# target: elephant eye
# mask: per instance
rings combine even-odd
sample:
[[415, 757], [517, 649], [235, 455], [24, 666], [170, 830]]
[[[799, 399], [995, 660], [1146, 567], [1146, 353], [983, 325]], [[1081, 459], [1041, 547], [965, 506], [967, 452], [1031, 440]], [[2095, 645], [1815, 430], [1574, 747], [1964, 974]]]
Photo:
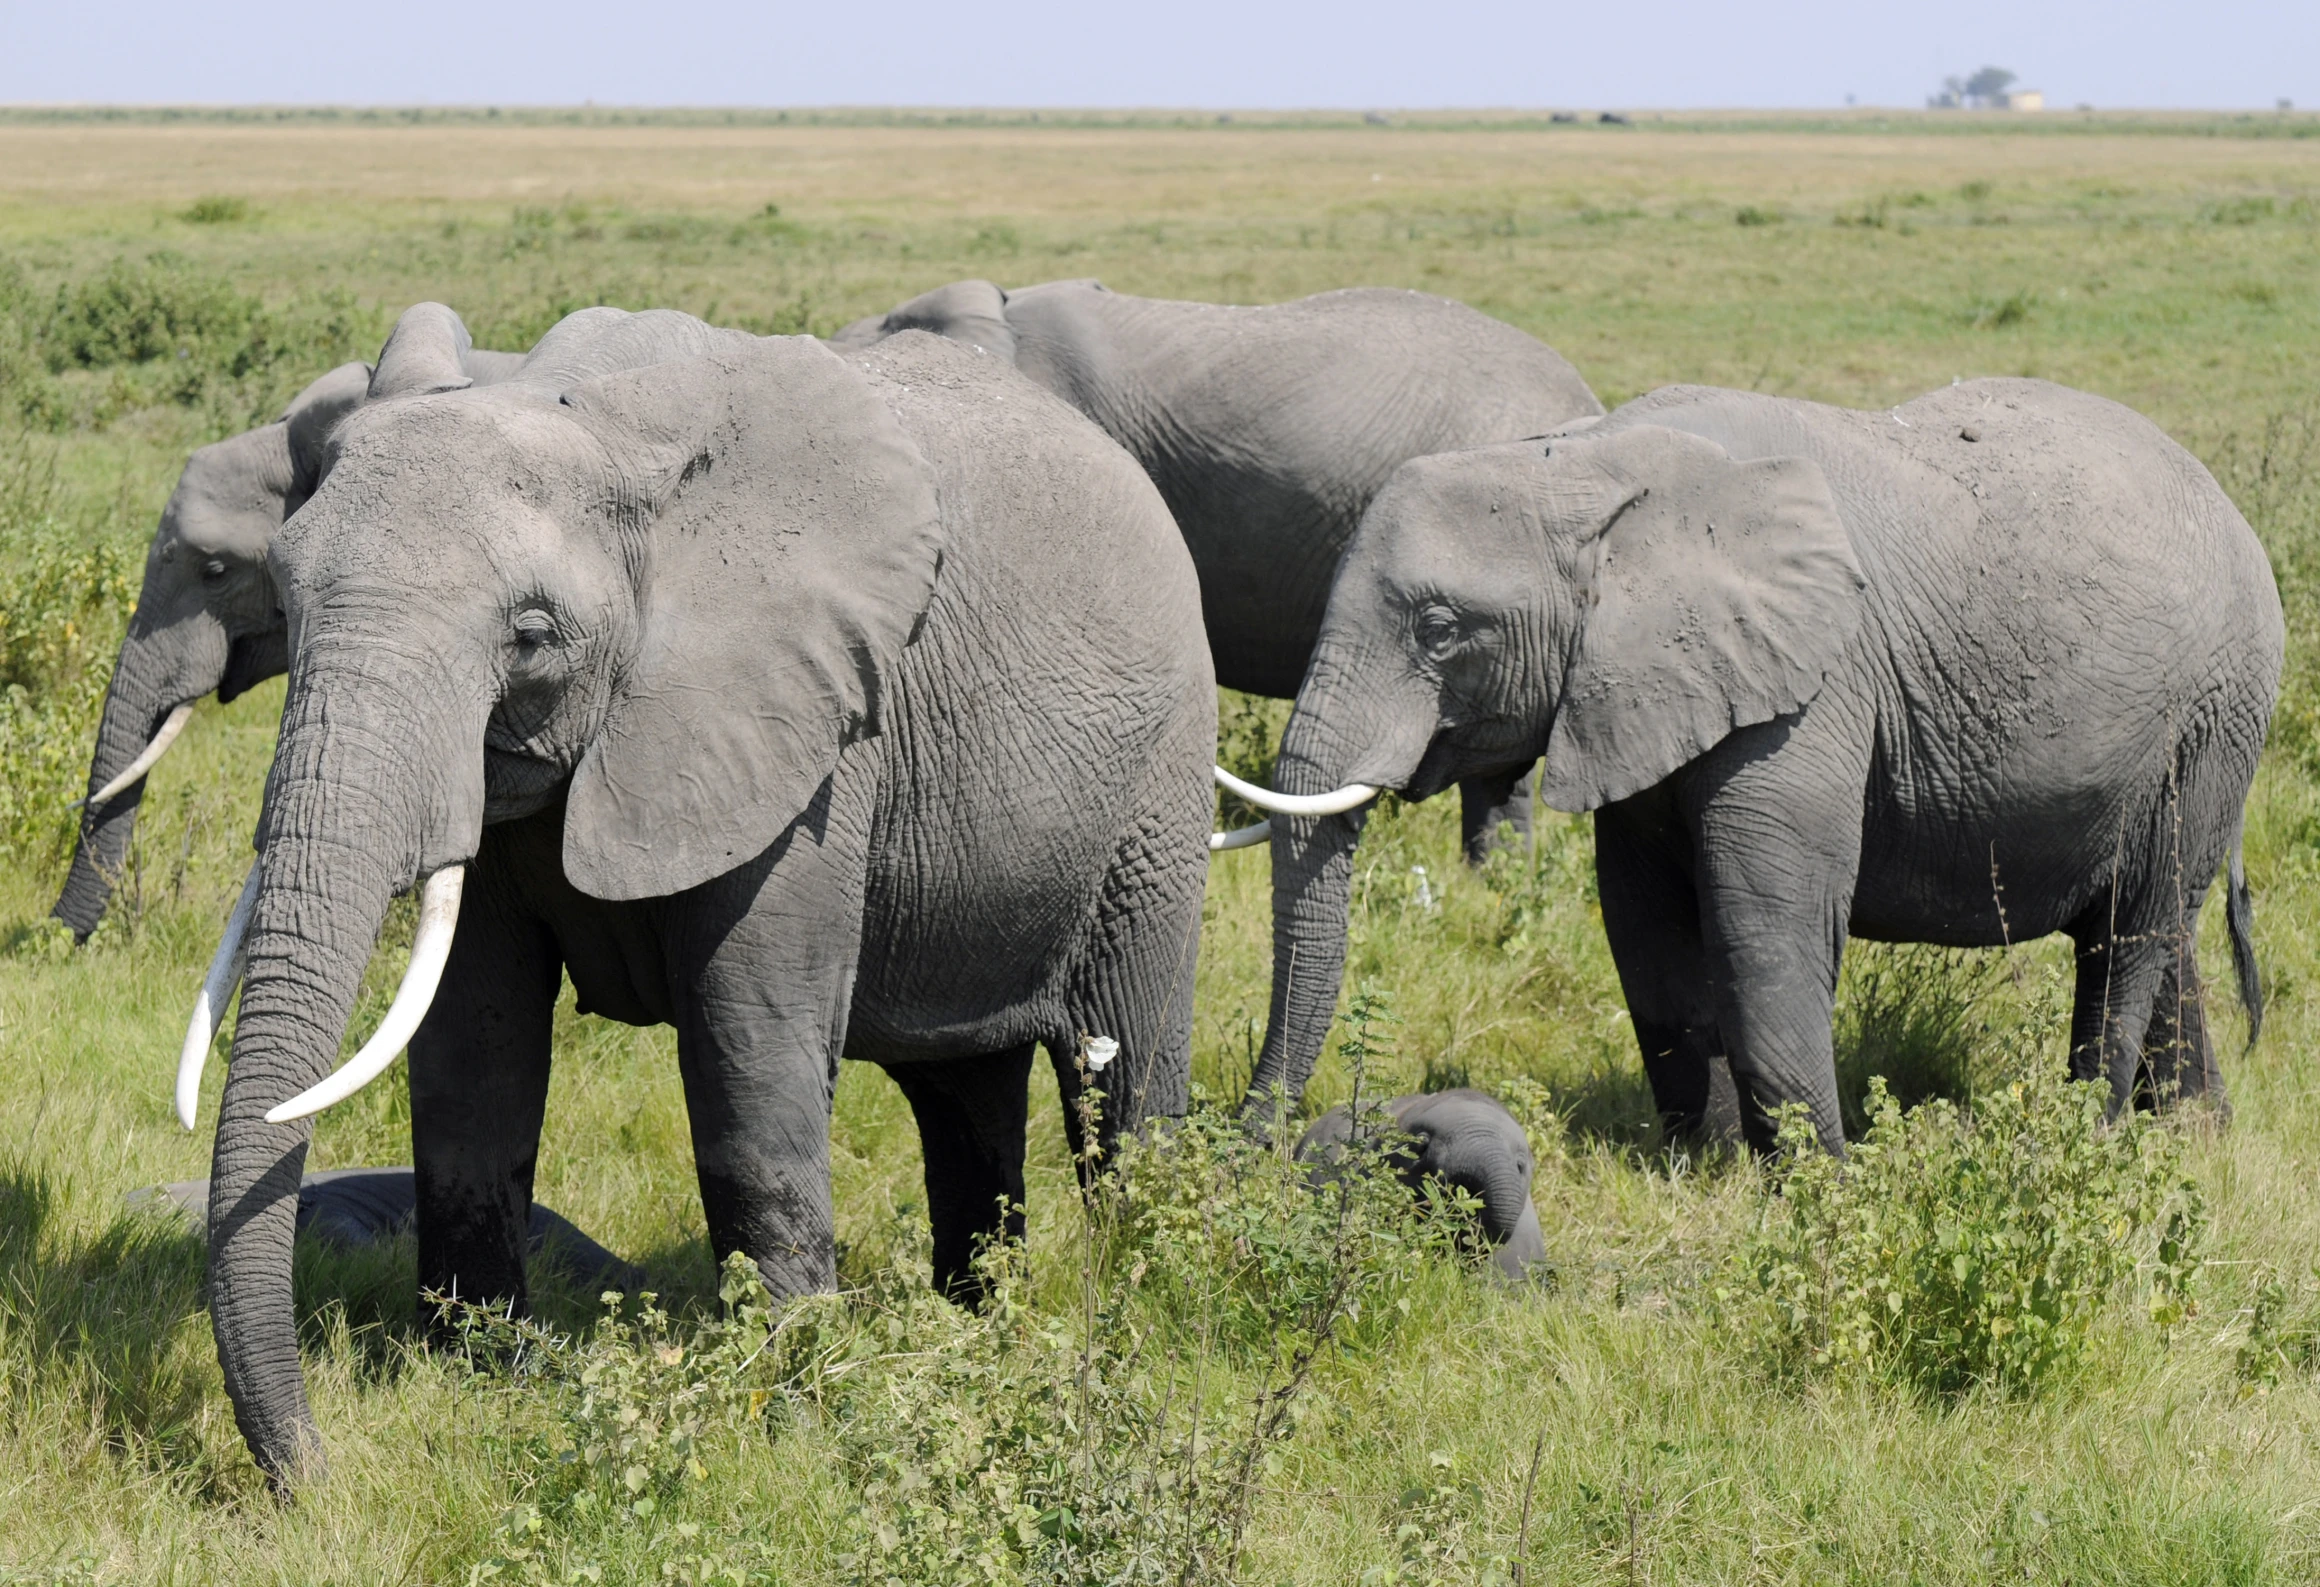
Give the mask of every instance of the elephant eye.
[[204, 562], [199, 571], [200, 578], [206, 583], [215, 583], [223, 579], [228, 571], [227, 565], [223, 559], [213, 557]]
[[1422, 612], [1416, 627], [1416, 638], [1421, 651], [1429, 660], [1438, 661], [1446, 659], [1457, 647], [1461, 637], [1460, 626], [1455, 616], [1444, 608], [1435, 607]]
[[546, 613], [535, 610], [522, 613], [515, 620], [512, 637], [519, 659], [530, 659], [538, 656], [555, 646], [558, 641], [557, 629], [552, 619]]

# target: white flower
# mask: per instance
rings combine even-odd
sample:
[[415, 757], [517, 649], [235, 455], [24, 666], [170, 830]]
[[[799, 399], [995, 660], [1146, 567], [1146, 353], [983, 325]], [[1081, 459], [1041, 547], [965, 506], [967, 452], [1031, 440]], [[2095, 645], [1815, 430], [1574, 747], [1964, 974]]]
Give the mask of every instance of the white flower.
[[1085, 1037], [1083, 1054], [1089, 1073], [1100, 1074], [1118, 1054], [1120, 1044], [1116, 1039], [1104, 1036]]

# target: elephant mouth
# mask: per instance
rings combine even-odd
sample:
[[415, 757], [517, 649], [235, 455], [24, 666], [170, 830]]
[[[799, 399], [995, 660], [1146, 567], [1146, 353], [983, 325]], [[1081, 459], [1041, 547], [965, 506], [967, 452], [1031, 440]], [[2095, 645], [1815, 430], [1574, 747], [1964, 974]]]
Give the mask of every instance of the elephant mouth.
[[560, 763], [526, 753], [485, 746], [485, 822], [490, 823], [519, 819], [538, 812], [557, 798], [569, 780], [570, 768]]
[[228, 704], [260, 683], [288, 671], [287, 627], [276, 627], [257, 633], [234, 637], [229, 643], [226, 665], [216, 692], [219, 703]]
[[1408, 802], [1424, 801], [1465, 779], [1497, 772], [1521, 770], [1535, 760], [1538, 752], [1515, 741], [1515, 732], [1505, 728], [1491, 732], [1492, 723], [1437, 731], [1409, 777], [1395, 791]]

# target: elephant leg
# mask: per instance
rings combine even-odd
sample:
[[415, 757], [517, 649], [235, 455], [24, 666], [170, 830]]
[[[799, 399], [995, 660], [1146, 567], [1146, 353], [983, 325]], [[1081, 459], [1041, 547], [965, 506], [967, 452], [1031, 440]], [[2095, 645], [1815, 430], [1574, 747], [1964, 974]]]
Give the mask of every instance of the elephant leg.
[[681, 981], [674, 1022], [705, 1219], [713, 1253], [721, 1263], [737, 1251], [747, 1253], [776, 1298], [830, 1289], [837, 1279], [829, 1158], [831, 1111], [859, 960], [871, 778], [850, 778], [844, 763], [810, 809], [765, 854], [675, 902], [669, 932], [672, 968]]
[[[529, 1301], [524, 1264], [537, 1154], [550, 1072], [553, 1006], [560, 986], [561, 962], [552, 934], [521, 904], [505, 866], [494, 862], [506, 845], [488, 828], [468, 884], [450, 957], [431, 1009], [408, 1047], [419, 1289], [486, 1305], [509, 1304], [520, 1314]], [[422, 1321], [432, 1326], [431, 1307], [422, 1299]]]
[[[1094, 919], [1066, 985], [1065, 1028], [1046, 1040], [1063, 1099], [1067, 1138], [1075, 1161], [1085, 1162], [1086, 1144], [1080, 1131], [1078, 1037], [1107, 1037], [1119, 1043], [1117, 1055], [1093, 1081], [1103, 1093], [1096, 1146], [1101, 1154], [1120, 1136], [1152, 1119], [1181, 1117], [1188, 1108], [1194, 990], [1206, 869], [1185, 866], [1184, 855], [1205, 853], [1204, 841], [1195, 835], [1208, 818], [1205, 812], [1178, 798], [1179, 810], [1151, 813], [1128, 831], [1116, 851], [1097, 899]], [[1177, 829], [1171, 842], [1164, 835], [1171, 825]]]
[[1467, 864], [1480, 867], [1497, 848], [1526, 840], [1531, 832], [1532, 816], [1531, 764], [1517, 768], [1466, 779], [1460, 782], [1462, 846]]
[[979, 1249], [996, 1239], [1020, 1240], [1024, 1233], [1024, 1166], [1028, 1104], [1027, 1085], [1035, 1044], [1027, 1043], [1001, 1052], [962, 1059], [895, 1062], [886, 1068], [911, 1105], [920, 1132], [933, 1245], [934, 1284], [954, 1300], [971, 1301], [981, 1293], [973, 1265]]
[[1652, 793], [1599, 810], [1595, 823], [1598, 887], [1607, 936], [1665, 1136], [1673, 1142], [1738, 1142], [1740, 1135], [1737, 1101], [1716, 1020], [1715, 992], [1700, 932], [1699, 911], [1686, 835], [1673, 822], [1665, 795]]
[[2137, 1089], [2137, 1104], [2164, 1108], [2177, 1101], [2204, 1100], [2228, 1121], [2230, 1105], [2205, 1016], [2205, 990], [2190, 943], [2186, 942], [2181, 953], [2168, 960], [2154, 998], [2142, 1054], [2143, 1082]]
[[1680, 798], [1692, 836], [1702, 935], [1744, 1137], [1759, 1154], [1775, 1149], [1775, 1109], [1800, 1103], [1825, 1149], [1841, 1153], [1845, 1147], [1832, 1046], [1834, 998], [1860, 862], [1868, 733], [1853, 731], [1840, 711], [1823, 721], [1775, 722], [1735, 732], [1684, 778]]

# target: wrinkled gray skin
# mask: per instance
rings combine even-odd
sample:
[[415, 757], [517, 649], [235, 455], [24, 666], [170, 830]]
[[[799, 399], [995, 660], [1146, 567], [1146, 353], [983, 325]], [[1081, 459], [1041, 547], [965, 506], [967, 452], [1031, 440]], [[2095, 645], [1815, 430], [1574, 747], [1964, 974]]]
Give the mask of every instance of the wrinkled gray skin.
[[[1523, 1279], [1530, 1265], [1544, 1260], [1543, 1234], [1530, 1191], [1534, 1167], [1527, 1135], [1518, 1121], [1495, 1098], [1469, 1087], [1401, 1097], [1381, 1104], [1392, 1128], [1410, 1137], [1406, 1148], [1395, 1151], [1396, 1167], [1413, 1192], [1421, 1192], [1428, 1179], [1440, 1181], [1481, 1200], [1480, 1231], [1493, 1250], [1493, 1262], [1506, 1277]], [[1350, 1139], [1353, 1123], [1351, 1108], [1341, 1106], [1317, 1118], [1296, 1143], [1299, 1160], [1327, 1167]]]
[[1027, 1079], [1035, 1043], [1066, 1055], [1081, 1031], [1117, 1037], [1107, 1131], [1183, 1110], [1216, 702], [1189, 560], [1151, 484], [1099, 430], [1000, 364], [933, 337], [910, 337], [845, 360], [811, 338], [753, 338], [673, 314], [588, 310], [559, 324], [502, 386], [370, 403], [339, 428], [330, 475], [273, 551], [291, 630], [291, 683], [259, 832], [264, 864], [216, 1143], [211, 1196], [211, 1307], [227, 1389], [253, 1455], [283, 1487], [321, 1472], [321, 1443], [304, 1391], [291, 1297], [291, 1231], [309, 1127], [262, 1118], [329, 1070], [389, 898], [445, 866], [471, 861], [449, 968], [409, 1053], [420, 1285], [524, 1304], [523, 1244], [562, 976], [585, 1012], [675, 1028], [708, 1231], [718, 1256], [745, 1250], [779, 1296], [834, 1283], [827, 1127], [841, 1054], [887, 1066], [919, 1117], [939, 1277], [962, 1290], [975, 1241], [1005, 1229], [996, 1201], [1021, 1202]]
[[[1293, 698], [1308, 667], [1339, 556], [1369, 503], [1400, 463], [1422, 455], [1532, 436], [1604, 410], [1575, 369], [1537, 339], [1456, 302], [1405, 289], [1346, 289], [1270, 306], [1237, 307], [1126, 296], [1092, 281], [1064, 281], [1005, 291], [986, 281], [959, 281], [843, 329], [832, 343], [855, 347], [910, 328], [936, 332], [999, 356], [1088, 415], [1133, 454], [1159, 486], [1194, 558], [1219, 683], [1251, 694]], [[1530, 797], [1517, 768], [1501, 768], [1462, 787], [1466, 855], [1478, 862], [1505, 824], [1527, 831]]]
[[[277, 421], [193, 452], [164, 510], [148, 554], [141, 592], [112, 675], [86, 785], [89, 795], [106, 786], [143, 751], [172, 709], [214, 690], [222, 703], [287, 670], [286, 631], [277, 591], [266, 569], [267, 552], [284, 521], [314, 492], [326, 464], [328, 438], [335, 425], [367, 398], [436, 387], [447, 381], [487, 383], [521, 365], [522, 355], [459, 347], [447, 368], [436, 368], [342, 365], [305, 387]], [[126, 858], [145, 784], [142, 778], [102, 805], [86, 807], [69, 874], [52, 914], [84, 942], [99, 924]]]
[[[1747, 1140], [1769, 1150], [1773, 1107], [1804, 1103], [1825, 1145], [1842, 1149], [1829, 1020], [1847, 935], [1971, 947], [2067, 932], [2078, 947], [2073, 1073], [2110, 1080], [2114, 1107], [2137, 1090], [2221, 1099], [2189, 937], [2211, 877], [2230, 860], [2230, 928], [2251, 1025], [2260, 1009], [2237, 846], [2241, 807], [2266, 731], [2282, 668], [2283, 616], [2264, 551], [2211, 476], [2147, 421], [2115, 403], [2038, 381], [1984, 379], [1873, 414], [1703, 387], [1663, 389], [1570, 436], [1413, 462], [1379, 496], [1349, 550], [1280, 757], [1279, 787], [1304, 794], [1361, 781], [1424, 799], [1459, 777], [1544, 756], [1540, 797], [1564, 811], [1594, 811], [1601, 908], [1654, 1095], [1672, 1132], [1698, 1129], [1718, 1058], [1728, 1058]], [[1342, 969], [1356, 814], [1275, 822], [1273, 1011], [1254, 1090], [1300, 1092], [1327, 1031]]]

